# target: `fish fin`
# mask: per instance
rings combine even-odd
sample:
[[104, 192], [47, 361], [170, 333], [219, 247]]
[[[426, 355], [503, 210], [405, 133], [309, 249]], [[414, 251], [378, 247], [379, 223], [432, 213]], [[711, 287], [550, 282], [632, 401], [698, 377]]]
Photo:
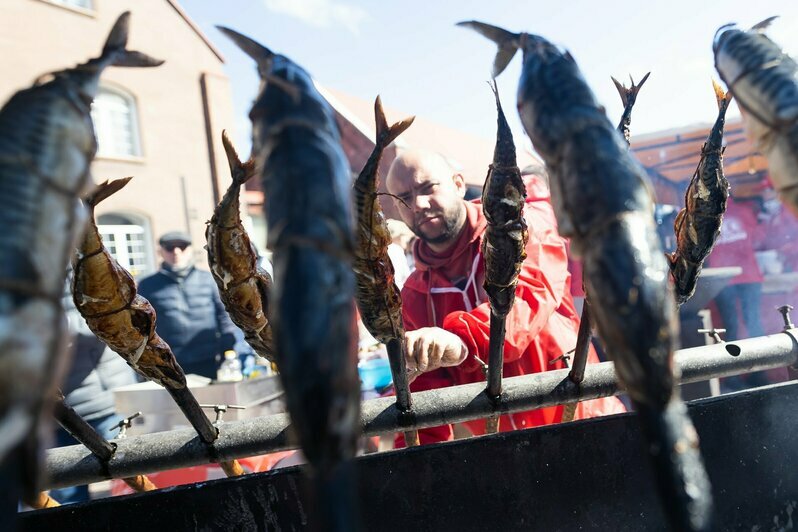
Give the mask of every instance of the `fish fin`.
[[102, 51], [101, 58], [108, 58], [113, 57], [112, 65], [124, 67], [152, 67], [161, 65], [164, 61], [153, 58], [148, 55], [141, 52], [126, 50], [129, 31], [130, 11], [125, 11], [117, 20], [111, 30]]
[[236, 185], [240, 185], [248, 181], [254, 174], [254, 158], [242, 163], [239, 156], [228, 135], [226, 130], [222, 130], [222, 141], [226, 154], [231, 174], [233, 181]]
[[215, 27], [233, 41], [239, 48], [256, 61], [261, 71], [265, 73], [269, 70], [270, 64], [272, 59], [276, 54], [264, 46], [252, 39], [244, 35], [226, 27], [220, 26]]
[[509, 125], [507, 125], [506, 118], [504, 114], [500, 99], [496, 79], [495, 81], [495, 77], [492, 81], [488, 83], [495, 97], [496, 104], [499, 117], [499, 122], [502, 123], [509, 129]]
[[772, 16], [756, 24], [749, 29], [758, 33], [762, 33], [780, 16]]
[[492, 81], [488, 81], [488, 84], [492, 91], [495, 97], [497, 108], [501, 110], [501, 105], [499, 97], [498, 89], [496, 79], [495, 81], [495, 77]]
[[634, 102], [638, 93], [650, 75], [650, 72], [646, 73], [640, 81], [640, 82], [636, 84], [630, 74], [630, 87], [628, 88], [613, 77], [611, 75], [611, 78], [617, 89], [622, 100], [623, 107], [626, 107], [630, 101]]
[[377, 96], [375, 103], [375, 111], [376, 133], [375, 143], [384, 147], [388, 146], [413, 123], [415, 116], [407, 118], [388, 127], [388, 125], [382, 105], [380, 96]]
[[645, 74], [641, 80], [636, 85], [630, 75], [630, 81], [631, 79], [632, 86], [635, 90], [635, 92], [639, 92], [642, 87], [646, 81], [649, 77], [651, 72], [649, 70], [649, 72]]
[[492, 76], [494, 78], [501, 74], [512, 59], [520, 46], [520, 34], [513, 33], [498, 27], [476, 21], [464, 21], [456, 24], [457, 26], [470, 28], [496, 43], [498, 50], [494, 60]]
[[624, 107], [627, 105], [627, 90], [624, 84], [620, 82], [615, 78], [612, 75], [611, 78], [622, 100], [622, 103]]
[[125, 50], [121, 56], [112, 63], [113, 66], [126, 67], [155, 67], [163, 64], [164, 60], [154, 58], [142, 52]]
[[713, 79], [712, 81], [713, 87], [716, 97], [717, 103], [720, 110], [729, 104], [732, 98], [732, 95], [730, 91], [724, 92], [723, 88]]
[[239, 48], [256, 61], [260, 76], [268, 82], [273, 84], [287, 93], [294, 101], [294, 103], [299, 103], [301, 97], [300, 90], [285, 79], [274, 76], [270, 73], [272, 60], [276, 54], [266, 47], [252, 39], [231, 29], [221, 26], [215, 27], [233, 41]]
[[86, 204], [92, 209], [102, 201], [120, 190], [128, 184], [132, 177], [126, 177], [111, 181], [107, 180], [99, 184], [95, 188], [85, 199]]

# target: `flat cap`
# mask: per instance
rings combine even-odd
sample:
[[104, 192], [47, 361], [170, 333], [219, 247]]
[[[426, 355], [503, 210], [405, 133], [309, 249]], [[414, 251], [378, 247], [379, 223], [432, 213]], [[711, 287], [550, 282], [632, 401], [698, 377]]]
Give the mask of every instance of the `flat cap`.
[[192, 244], [190, 235], [183, 231], [170, 231], [163, 234], [159, 239], [159, 243], [162, 247], [166, 242], [181, 242], [190, 245]]

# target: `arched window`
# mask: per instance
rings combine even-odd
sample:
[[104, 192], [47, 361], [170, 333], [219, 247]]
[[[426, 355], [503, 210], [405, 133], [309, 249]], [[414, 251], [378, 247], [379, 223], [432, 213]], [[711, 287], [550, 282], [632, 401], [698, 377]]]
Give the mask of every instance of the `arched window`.
[[104, 86], [99, 89], [98, 94], [93, 104], [91, 113], [98, 141], [98, 156], [103, 157], [120, 158], [141, 157], [141, 150], [136, 105], [132, 96], [118, 89]]
[[94, 3], [93, 0], [45, 0], [50, 3], [71, 8], [82, 11], [93, 11], [94, 7]]
[[150, 252], [153, 248], [148, 241], [149, 232], [146, 228], [146, 221], [130, 215], [117, 213], [107, 213], [99, 216], [97, 220], [98, 228], [103, 240], [104, 244], [114, 258], [137, 279], [154, 271], [154, 258]]

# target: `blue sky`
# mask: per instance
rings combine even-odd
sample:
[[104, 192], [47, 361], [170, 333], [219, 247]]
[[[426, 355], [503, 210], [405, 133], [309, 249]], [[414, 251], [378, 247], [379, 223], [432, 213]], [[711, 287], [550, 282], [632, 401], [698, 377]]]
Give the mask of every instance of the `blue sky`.
[[[416, 114], [487, 139], [495, 137], [495, 109], [492, 95], [486, 83], [495, 51], [493, 44], [474, 32], [453, 26], [457, 21], [476, 19], [517, 31], [528, 31], [545, 37], [570, 51], [613, 122], [619, 118], [622, 105], [609, 76], [628, 81], [628, 73], [638, 79], [647, 71], [653, 72], [638, 98], [633, 117], [632, 135], [714, 121], [716, 108], [710, 80], [714, 75], [711, 41], [717, 27], [732, 21], [746, 28], [774, 14], [781, 16], [767, 33], [795, 57], [798, 53], [798, 2], [734, 0], [712, 2], [674, 0], [669, 2], [589, 1], [552, 2], [499, 0], [446, 2], [418, 1], [386, 2], [346, 0], [234, 0], [228, 1], [182, 0], [182, 6], [225, 55], [227, 72], [232, 82], [236, 116], [236, 139], [242, 150], [249, 146], [248, 110], [257, 91], [258, 82], [254, 63], [213, 27], [217, 24], [225, 25], [250, 36], [301, 64], [322, 84], [371, 101], [379, 93], [386, 106], [410, 114]], [[520, 54], [497, 80], [505, 109], [513, 109], [521, 65]], [[516, 112], [507, 113], [517, 139], [524, 135]], [[738, 115], [735, 107], [729, 116]]]

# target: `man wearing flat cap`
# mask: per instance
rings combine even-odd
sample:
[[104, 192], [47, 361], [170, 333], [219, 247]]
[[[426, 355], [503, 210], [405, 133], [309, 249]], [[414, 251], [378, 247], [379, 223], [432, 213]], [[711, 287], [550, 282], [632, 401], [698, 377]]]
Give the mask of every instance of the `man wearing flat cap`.
[[214, 378], [223, 352], [233, 348], [236, 341], [235, 328], [221, 302], [216, 285], [210, 273], [195, 267], [191, 245], [191, 236], [181, 231], [169, 231], [159, 238], [159, 253], [163, 261], [158, 272], [141, 280], [138, 288], [139, 294], [150, 301], [157, 313], [156, 331], [171, 347], [179, 363], [186, 372]]

